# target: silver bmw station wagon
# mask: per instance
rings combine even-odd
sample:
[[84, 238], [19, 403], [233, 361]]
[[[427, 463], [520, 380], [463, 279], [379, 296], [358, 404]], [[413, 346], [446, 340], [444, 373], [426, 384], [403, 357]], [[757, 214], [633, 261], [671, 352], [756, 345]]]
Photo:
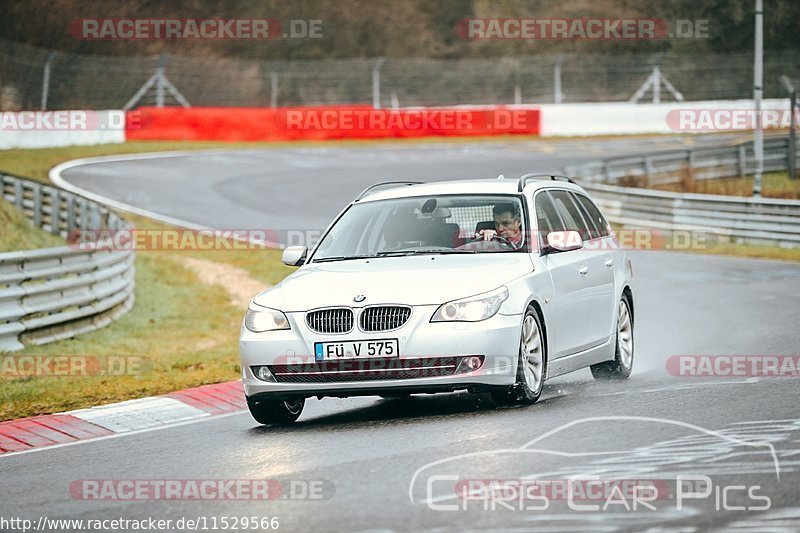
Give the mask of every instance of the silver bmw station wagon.
[[491, 394], [498, 405], [531, 404], [539, 399], [546, 379], [589, 366], [595, 378], [627, 378], [632, 370], [634, 309], [631, 264], [601, 212], [582, 188], [562, 176], [529, 174], [518, 179], [468, 180], [427, 183], [387, 182], [369, 187], [342, 211], [312, 250], [292, 246], [283, 251], [283, 262], [300, 268], [275, 286], [257, 295], [249, 305], [240, 334], [241, 368], [247, 403], [257, 423], [293, 423], [300, 415], [307, 397], [378, 395], [388, 397], [462, 390]]

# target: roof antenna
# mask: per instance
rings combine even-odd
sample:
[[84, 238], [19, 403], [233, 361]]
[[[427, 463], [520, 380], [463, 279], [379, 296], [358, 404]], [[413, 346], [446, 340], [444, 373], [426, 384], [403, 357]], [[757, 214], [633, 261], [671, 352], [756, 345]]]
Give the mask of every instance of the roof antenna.
[[504, 180], [505, 178], [506, 177], [502, 174], [498, 175], [497, 179], [500, 180]]

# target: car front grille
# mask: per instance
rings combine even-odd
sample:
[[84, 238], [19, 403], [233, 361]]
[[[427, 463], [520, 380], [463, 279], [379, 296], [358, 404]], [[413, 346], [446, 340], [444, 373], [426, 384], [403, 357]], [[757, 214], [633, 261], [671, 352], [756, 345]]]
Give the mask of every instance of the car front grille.
[[353, 328], [354, 319], [352, 310], [345, 308], [333, 308], [328, 309], [313, 311], [306, 314], [306, 323], [310, 329], [318, 333], [323, 333], [327, 334], [336, 333], [345, 333], [350, 332]]
[[359, 324], [361, 329], [366, 332], [374, 332], [387, 331], [397, 329], [404, 325], [411, 315], [411, 308], [402, 306], [383, 306], [379, 307], [366, 307], [361, 313], [359, 319]]
[[278, 383], [327, 383], [376, 380], [397, 380], [449, 376], [454, 374], [461, 357], [437, 357], [435, 358], [411, 358], [407, 359], [389, 358], [377, 358], [280, 365], [273, 365], [269, 368]]

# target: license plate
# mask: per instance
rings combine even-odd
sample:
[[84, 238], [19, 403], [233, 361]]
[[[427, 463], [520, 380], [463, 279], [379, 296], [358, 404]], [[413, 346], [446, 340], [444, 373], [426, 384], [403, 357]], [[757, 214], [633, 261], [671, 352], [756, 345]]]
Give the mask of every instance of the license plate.
[[381, 340], [347, 341], [335, 342], [319, 342], [314, 344], [316, 361], [347, 359], [381, 357], [399, 357], [398, 339], [383, 339]]

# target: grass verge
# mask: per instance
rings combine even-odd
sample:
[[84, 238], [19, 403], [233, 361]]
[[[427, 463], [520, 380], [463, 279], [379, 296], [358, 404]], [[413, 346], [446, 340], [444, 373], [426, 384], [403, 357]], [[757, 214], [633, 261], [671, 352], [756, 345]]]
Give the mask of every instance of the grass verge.
[[16, 207], [0, 198], [0, 253], [5, 252], [37, 249], [50, 247], [65, 246], [66, 242], [62, 239], [33, 226], [27, 219]]
[[[685, 180], [679, 183], [656, 185], [652, 186], [653, 189], [674, 192], [685, 192], [692, 193], [750, 197], [753, 191], [754, 177], [744, 177], [742, 178], [723, 178], [707, 180]], [[800, 199], [800, 179], [790, 180], [787, 172], [773, 172], [762, 175], [762, 196], [766, 198]]]

